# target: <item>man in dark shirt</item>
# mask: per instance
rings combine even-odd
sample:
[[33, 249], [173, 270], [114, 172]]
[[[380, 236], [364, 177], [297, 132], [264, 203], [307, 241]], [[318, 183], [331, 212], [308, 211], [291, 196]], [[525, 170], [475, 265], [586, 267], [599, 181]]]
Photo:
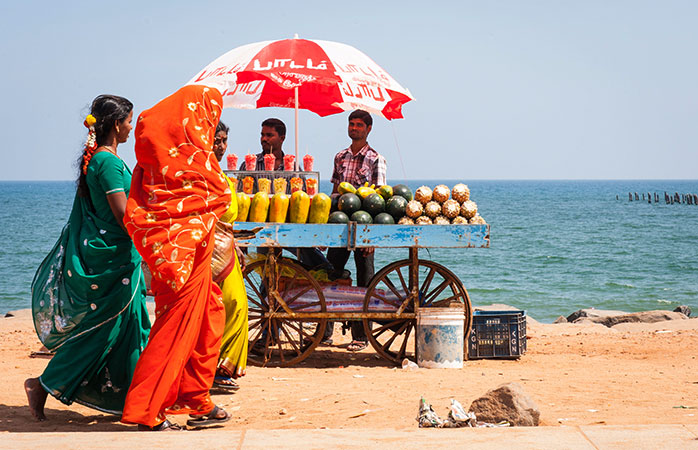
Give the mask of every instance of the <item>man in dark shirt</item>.
[[[260, 143], [262, 148], [262, 152], [257, 154], [256, 166], [254, 170], [261, 171], [265, 170], [264, 161], [264, 155], [272, 153], [275, 157], [275, 163], [274, 170], [283, 170], [283, 162], [284, 154], [282, 147], [286, 134], [286, 127], [283, 121], [276, 118], [270, 118], [263, 121], [261, 130]], [[240, 166], [239, 170], [246, 170], [246, 164], [244, 160]]]

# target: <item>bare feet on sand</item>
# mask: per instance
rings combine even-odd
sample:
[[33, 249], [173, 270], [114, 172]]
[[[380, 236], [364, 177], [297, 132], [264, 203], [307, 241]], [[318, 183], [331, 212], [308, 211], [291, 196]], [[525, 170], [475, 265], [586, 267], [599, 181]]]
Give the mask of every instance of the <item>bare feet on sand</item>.
[[48, 393], [45, 391], [38, 378], [30, 378], [25, 380], [24, 387], [28, 400], [29, 408], [32, 415], [37, 421], [45, 421], [47, 419], [44, 413], [44, 408]]

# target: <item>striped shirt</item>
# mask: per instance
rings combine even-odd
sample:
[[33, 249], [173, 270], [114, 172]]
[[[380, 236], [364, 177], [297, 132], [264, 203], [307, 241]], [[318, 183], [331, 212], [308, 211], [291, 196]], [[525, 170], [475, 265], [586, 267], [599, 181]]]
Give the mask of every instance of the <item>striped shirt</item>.
[[348, 148], [337, 153], [334, 159], [334, 169], [331, 181], [334, 185], [344, 182], [348, 182], [357, 187], [362, 185], [367, 182], [379, 186], [386, 184], [387, 168], [386, 159], [367, 144], [356, 154], [355, 154]]

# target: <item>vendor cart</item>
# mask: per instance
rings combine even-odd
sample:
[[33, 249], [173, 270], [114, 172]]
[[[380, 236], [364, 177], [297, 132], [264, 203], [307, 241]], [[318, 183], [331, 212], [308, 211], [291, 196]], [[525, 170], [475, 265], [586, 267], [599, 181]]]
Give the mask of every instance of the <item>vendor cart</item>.
[[[265, 258], [249, 263], [243, 273], [249, 306], [249, 363], [263, 366], [291, 366], [306, 359], [320, 343], [328, 321], [362, 321], [369, 341], [378, 354], [397, 365], [406, 357], [413, 357], [415, 349], [409, 348], [419, 308], [448, 307], [455, 303], [462, 304], [465, 314], [464, 343], [470, 330], [472, 313], [468, 293], [460, 279], [446, 267], [433, 261], [418, 258], [418, 250], [428, 248], [468, 248], [489, 246], [489, 225], [385, 225], [349, 223], [345, 224], [307, 224], [235, 222], [236, 235], [244, 236], [237, 241], [239, 246], [269, 248]], [[321, 282], [294, 259], [281, 256], [280, 248], [340, 247], [352, 250], [364, 248], [408, 248], [408, 258], [393, 262], [377, 271], [366, 288], [349, 287], [336, 282]]]

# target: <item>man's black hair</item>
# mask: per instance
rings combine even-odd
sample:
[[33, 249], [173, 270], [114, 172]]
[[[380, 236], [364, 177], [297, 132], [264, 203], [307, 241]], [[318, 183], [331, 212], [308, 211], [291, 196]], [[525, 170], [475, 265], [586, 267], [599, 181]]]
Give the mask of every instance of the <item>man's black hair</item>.
[[354, 119], [359, 119], [363, 121], [367, 127], [372, 125], [372, 118], [370, 114], [366, 111], [359, 109], [357, 109], [352, 112], [349, 116], [348, 120], [350, 121]]
[[286, 127], [284, 123], [280, 120], [276, 118], [268, 118], [261, 123], [262, 127], [270, 127], [274, 128], [278, 135], [282, 137], [286, 135]]

